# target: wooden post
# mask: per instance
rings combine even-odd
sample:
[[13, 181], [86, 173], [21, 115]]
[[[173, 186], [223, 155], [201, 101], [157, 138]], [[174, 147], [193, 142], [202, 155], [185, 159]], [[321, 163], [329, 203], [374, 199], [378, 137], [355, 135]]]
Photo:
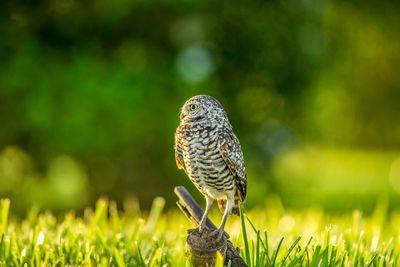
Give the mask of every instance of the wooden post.
[[[213, 242], [212, 246], [210, 248], [210, 238], [209, 233], [218, 228], [213, 224], [211, 220], [207, 219], [206, 223], [207, 227], [200, 237], [197, 230], [188, 230], [188, 236], [186, 244], [187, 253], [194, 267], [203, 266], [214, 266], [217, 251], [220, 251], [225, 258], [225, 265], [231, 260], [231, 267], [248, 267], [242, 258], [241, 259], [239, 248], [235, 248], [232, 243], [228, 240], [229, 236], [226, 232], [225, 237], [218, 243]], [[196, 227], [197, 227], [203, 215], [203, 211], [184, 186], [179, 186], [174, 188], [175, 194], [179, 197], [179, 201], [177, 201], [177, 205], [192, 223]]]

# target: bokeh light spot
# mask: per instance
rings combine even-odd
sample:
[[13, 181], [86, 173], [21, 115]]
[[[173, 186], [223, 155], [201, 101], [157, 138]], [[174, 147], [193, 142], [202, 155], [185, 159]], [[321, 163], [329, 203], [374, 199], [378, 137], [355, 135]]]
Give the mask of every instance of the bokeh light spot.
[[73, 158], [66, 156], [59, 156], [53, 160], [50, 166], [48, 175], [50, 183], [51, 188], [55, 193], [56, 191], [58, 196], [57, 200], [60, 202], [64, 202], [66, 206], [75, 204], [76, 201], [80, 201], [80, 196], [85, 190], [85, 185], [87, 180], [87, 176], [83, 168]]
[[295, 221], [292, 216], [286, 215], [279, 220], [279, 224], [278, 226], [281, 231], [286, 232], [290, 232], [293, 228], [295, 225]]
[[208, 49], [203, 45], [196, 44], [183, 49], [178, 56], [176, 65], [179, 75], [186, 81], [193, 84], [198, 83], [203, 81], [212, 74], [215, 69], [215, 65], [211, 55]]

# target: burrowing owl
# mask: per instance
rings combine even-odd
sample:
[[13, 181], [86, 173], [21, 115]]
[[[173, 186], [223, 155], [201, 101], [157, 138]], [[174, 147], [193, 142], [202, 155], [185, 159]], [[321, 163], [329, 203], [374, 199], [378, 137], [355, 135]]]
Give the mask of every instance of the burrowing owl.
[[246, 196], [247, 184], [247, 180], [242, 151], [239, 141], [233, 132], [225, 111], [221, 104], [214, 97], [203, 95], [199, 95], [191, 98], [185, 103], [181, 110], [180, 120], [180, 124], [175, 133], [175, 155], [178, 168], [183, 169], [191, 180], [199, 190], [206, 197], [206, 209], [198, 228], [201, 233], [204, 228], [206, 220], [214, 201], [217, 200], [220, 210], [224, 213], [221, 224], [218, 230], [218, 240], [222, 237], [226, 221], [230, 212], [239, 216], [239, 201], [244, 203]]

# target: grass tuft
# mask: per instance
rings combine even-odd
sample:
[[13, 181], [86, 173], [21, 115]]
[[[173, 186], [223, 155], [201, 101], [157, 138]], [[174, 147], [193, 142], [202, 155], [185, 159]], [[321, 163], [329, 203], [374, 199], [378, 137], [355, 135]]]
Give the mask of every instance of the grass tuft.
[[[0, 200], [0, 266], [141, 266], [145, 267], [162, 266], [190, 266], [185, 256], [186, 229], [192, 228], [188, 221], [180, 211], [163, 212], [165, 201], [161, 198], [156, 198], [148, 215], [144, 215], [140, 212], [132, 213], [124, 213], [118, 210], [115, 203], [101, 198], [96, 204], [95, 210], [87, 209], [83, 217], [75, 217], [74, 213], [68, 213], [61, 217], [33, 208], [24, 220], [9, 216], [10, 200]], [[359, 212], [337, 216], [329, 215], [317, 210], [309, 210], [298, 212], [285, 212], [280, 209], [256, 209], [248, 210], [244, 216], [242, 208], [240, 220], [230, 216], [226, 229], [235, 245], [241, 247], [241, 254], [250, 267], [301, 266], [307, 267], [328, 266], [362, 266], [379, 267], [400, 266], [400, 250], [399, 246], [400, 236], [400, 213], [375, 212], [371, 217], [365, 217]], [[218, 255], [215, 266], [223, 266], [223, 259]]]

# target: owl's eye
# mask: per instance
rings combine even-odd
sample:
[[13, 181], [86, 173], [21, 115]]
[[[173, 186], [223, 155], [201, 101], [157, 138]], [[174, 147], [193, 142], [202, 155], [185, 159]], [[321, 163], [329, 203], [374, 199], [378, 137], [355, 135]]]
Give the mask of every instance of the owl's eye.
[[193, 111], [197, 109], [197, 105], [195, 104], [191, 104], [190, 106], [190, 110]]

